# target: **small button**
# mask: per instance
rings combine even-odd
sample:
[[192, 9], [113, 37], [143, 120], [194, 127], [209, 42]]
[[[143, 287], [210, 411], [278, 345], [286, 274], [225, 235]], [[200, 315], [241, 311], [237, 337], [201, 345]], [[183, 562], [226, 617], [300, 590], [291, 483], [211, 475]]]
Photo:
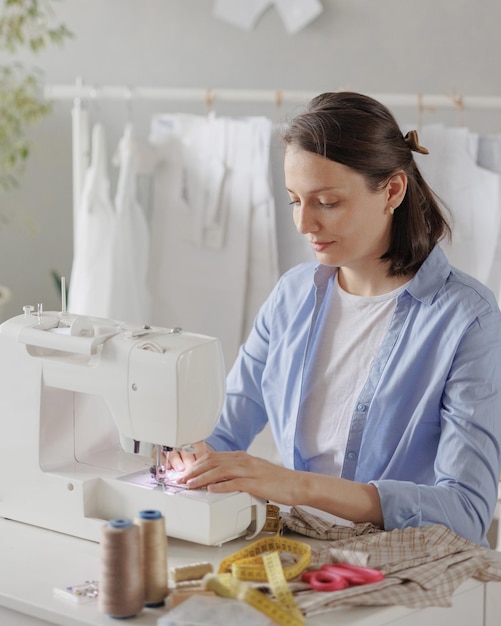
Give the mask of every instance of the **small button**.
[[359, 403], [357, 406], [357, 411], [361, 412], [365, 412], [367, 409], [367, 405], [365, 404]]
[[351, 451], [347, 453], [347, 456], [348, 460], [355, 460], [357, 458], [357, 454], [355, 452]]

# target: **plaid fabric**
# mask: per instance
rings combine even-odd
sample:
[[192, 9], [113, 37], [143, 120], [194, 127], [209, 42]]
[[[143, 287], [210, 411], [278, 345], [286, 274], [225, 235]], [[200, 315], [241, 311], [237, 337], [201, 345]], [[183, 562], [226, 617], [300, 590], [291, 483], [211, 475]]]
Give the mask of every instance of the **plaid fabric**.
[[298, 605], [307, 616], [327, 611], [339, 606], [370, 605], [401, 605], [413, 608], [421, 608], [429, 606], [451, 607], [452, 597], [457, 588], [470, 577], [484, 582], [491, 581], [501, 581], [501, 556], [458, 536], [444, 526], [434, 525], [386, 532], [366, 524], [356, 524], [352, 527], [334, 527], [298, 507], [293, 507], [289, 515], [284, 516], [283, 525], [289, 530], [322, 540], [312, 548], [312, 569], [324, 563], [344, 561], [359, 565], [380, 569], [385, 575], [384, 581], [368, 585], [349, 587], [344, 590], [332, 592], [299, 591], [294, 595]]
[[346, 525], [338, 525], [329, 523], [324, 519], [311, 514], [300, 507], [292, 506], [289, 513], [280, 511], [280, 522], [282, 531], [292, 531], [313, 538], [332, 541], [370, 533], [379, 532], [379, 529], [370, 523], [365, 523]]

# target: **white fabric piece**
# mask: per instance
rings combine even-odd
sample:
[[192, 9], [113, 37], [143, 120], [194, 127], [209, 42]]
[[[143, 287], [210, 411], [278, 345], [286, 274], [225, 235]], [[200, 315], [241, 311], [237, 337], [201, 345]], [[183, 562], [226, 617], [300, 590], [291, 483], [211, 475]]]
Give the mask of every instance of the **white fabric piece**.
[[132, 124], [127, 124], [112, 162], [119, 168], [119, 173], [115, 198], [115, 225], [112, 249], [112, 260], [113, 264], [108, 316], [114, 319], [141, 324], [149, 323], [150, 311], [150, 297], [147, 283], [149, 263], [149, 243], [150, 237], [149, 228], [143, 208], [139, 204], [137, 198], [137, 176], [140, 171], [151, 170], [154, 161], [150, 146], [144, 146], [135, 140]]
[[252, 30], [261, 16], [270, 6], [274, 4], [284, 24], [286, 31], [290, 34], [295, 34], [304, 28], [323, 12], [323, 7], [320, 0], [215, 0], [213, 7], [213, 13], [214, 17], [221, 19], [235, 26], [247, 31]]
[[[150, 287], [152, 295], [152, 323], [170, 327], [176, 326], [218, 337], [222, 344], [226, 367], [230, 367], [243, 340], [246, 321], [257, 313], [256, 302], [261, 303], [278, 277], [276, 253], [273, 201], [270, 190], [268, 166], [262, 164], [263, 146], [270, 143], [271, 123], [263, 118], [241, 119], [180, 115], [157, 115], [152, 119], [151, 140], [162, 152], [163, 160], [155, 181], [155, 199], [152, 217], [152, 260], [150, 264]], [[248, 264], [258, 256], [268, 260], [268, 271]], [[213, 167], [214, 163], [224, 164], [224, 177], [221, 169]], [[254, 201], [259, 201], [259, 209], [254, 206]], [[258, 274], [265, 274], [265, 278], [258, 279]], [[210, 173], [217, 175], [211, 182]], [[250, 290], [248, 280], [250, 275], [252, 279]], [[249, 252], [257, 246], [256, 254]], [[267, 223], [260, 226], [260, 219]]]
[[114, 212], [109, 193], [105, 132], [101, 124], [96, 124], [93, 128], [91, 142], [91, 162], [84, 178], [82, 193], [76, 216], [77, 224], [75, 245], [72, 270], [68, 294], [68, 313], [106, 317], [109, 309], [112, 275], [112, 252], [111, 243], [114, 231]]
[[217, 18], [221, 19], [233, 25], [248, 31], [252, 30], [255, 26], [258, 20], [268, 7], [272, 5], [272, 0], [215, 0], [213, 8], [213, 15]]
[[419, 131], [420, 143], [429, 150], [429, 155], [414, 154], [416, 161], [423, 175], [431, 187], [445, 203], [451, 212], [453, 236], [451, 245], [444, 242], [442, 246], [451, 264], [469, 273], [487, 285], [492, 267], [500, 229], [499, 208], [499, 175], [478, 166], [476, 162], [476, 137], [471, 135], [466, 128], [448, 128], [441, 124], [431, 124], [425, 126]]
[[319, 0], [273, 0], [274, 3], [288, 33], [295, 34], [304, 28], [323, 12], [323, 6]]

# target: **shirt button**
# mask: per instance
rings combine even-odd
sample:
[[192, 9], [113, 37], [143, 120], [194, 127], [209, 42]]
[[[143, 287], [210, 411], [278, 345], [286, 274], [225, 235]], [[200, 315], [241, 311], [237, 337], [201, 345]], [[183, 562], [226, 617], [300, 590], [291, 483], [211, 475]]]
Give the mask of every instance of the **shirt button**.
[[355, 452], [351, 451], [347, 454], [348, 461], [349, 460], [355, 460], [357, 458], [357, 454]]
[[359, 403], [357, 406], [357, 411], [361, 412], [365, 412], [367, 409], [367, 405], [365, 404]]

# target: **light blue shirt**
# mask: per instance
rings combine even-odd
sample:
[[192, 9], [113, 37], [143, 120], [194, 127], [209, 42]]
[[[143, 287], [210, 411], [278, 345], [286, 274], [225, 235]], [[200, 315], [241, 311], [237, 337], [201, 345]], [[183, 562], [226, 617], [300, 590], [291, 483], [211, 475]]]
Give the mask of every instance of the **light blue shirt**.
[[[451, 267], [441, 249], [437, 245], [398, 298], [390, 325], [354, 408], [342, 472], [344, 478], [375, 485], [379, 491], [386, 530], [441, 523], [468, 540], [487, 546], [486, 536], [496, 505], [501, 467], [501, 313], [492, 292], [475, 279]], [[315, 358], [316, 344], [322, 336], [322, 308], [328, 302], [337, 269], [305, 262], [284, 274], [258, 313], [251, 332], [227, 378], [227, 396], [222, 415], [207, 442], [217, 450], [245, 450], [268, 421], [285, 467], [308, 471], [308, 461], [299, 454], [297, 437], [304, 382]]]

